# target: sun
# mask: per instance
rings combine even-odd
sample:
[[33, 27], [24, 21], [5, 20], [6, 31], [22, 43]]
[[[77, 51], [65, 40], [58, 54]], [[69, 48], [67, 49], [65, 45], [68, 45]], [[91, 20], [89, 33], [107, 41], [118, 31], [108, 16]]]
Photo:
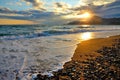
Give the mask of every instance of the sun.
[[86, 12], [81, 15], [83, 19], [84, 18], [90, 18], [91, 16], [92, 15], [88, 12]]
[[77, 13], [75, 13], [68, 15], [63, 16], [63, 18], [76, 18], [77, 20], [77, 18], [85, 20], [89, 20], [92, 16], [92, 13], [85, 11], [87, 12], [83, 12], [79, 14]]

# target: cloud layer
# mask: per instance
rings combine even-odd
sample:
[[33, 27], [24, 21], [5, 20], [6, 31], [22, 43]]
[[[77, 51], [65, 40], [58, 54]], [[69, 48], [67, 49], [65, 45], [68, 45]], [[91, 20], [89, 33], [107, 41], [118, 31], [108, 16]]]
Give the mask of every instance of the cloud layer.
[[110, 18], [115, 17], [120, 17], [120, 4], [119, 6], [120, 1], [118, 0], [114, 1], [113, 3], [105, 5], [100, 6], [96, 6], [94, 10], [95, 12], [96, 13], [98, 14], [102, 17], [108, 17], [106, 18], [112, 17]]
[[[111, 18], [112, 17], [120, 17], [120, 0], [80, 0], [80, 2], [78, 4], [74, 5], [72, 5], [68, 3], [56, 1], [56, 2], [54, 1], [53, 3], [49, 4], [43, 0], [22, 0], [26, 3], [30, 5], [31, 4], [33, 8], [26, 10], [22, 11], [16, 10], [12, 10], [6, 7], [2, 7], [1, 5], [0, 10], [0, 18], [10, 19], [27, 20], [31, 20], [39, 22], [37, 23], [41, 22], [46, 23], [52, 22], [55, 23], [60, 22], [58, 23], [65, 21], [69, 20], [70, 19], [66, 19], [62, 17], [65, 16], [72, 15], [70, 16], [80, 15], [84, 12], [87, 11], [100, 16], [103, 17]], [[51, 6], [47, 8], [46, 6]], [[48, 4], [45, 4], [46, 3]]]
[[115, 1], [116, 0], [80, 0], [81, 3], [85, 5], [91, 4], [94, 5], [98, 6], [103, 5], [109, 4]]

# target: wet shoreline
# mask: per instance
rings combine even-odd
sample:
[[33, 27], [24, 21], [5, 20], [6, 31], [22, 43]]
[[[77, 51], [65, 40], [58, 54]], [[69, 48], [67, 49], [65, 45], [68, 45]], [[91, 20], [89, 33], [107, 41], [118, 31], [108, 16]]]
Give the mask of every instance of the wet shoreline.
[[[53, 76], [49, 77], [51, 76], [45, 75], [41, 75], [40, 73], [34, 77], [34, 80], [85, 80], [98, 79], [98, 78], [102, 80], [108, 79], [109, 80], [111, 79], [116, 80], [120, 79], [120, 66], [119, 68], [120, 64], [119, 62], [120, 60], [120, 36], [114, 36], [107, 38], [95, 39], [83, 42], [84, 44], [90, 42], [91, 44], [93, 40], [93, 44], [96, 41], [101, 42], [102, 42], [102, 41], [106, 43], [100, 43], [104, 45], [102, 45], [96, 46], [100, 48], [98, 50], [98, 48], [94, 51], [92, 51], [96, 53], [90, 54], [91, 52], [87, 54], [81, 55], [81, 53], [79, 53], [79, 50], [81, 44], [82, 43], [78, 44], [78, 46], [73, 56], [71, 61], [67, 62], [64, 64], [64, 68], [57, 71], [53, 72]], [[79, 55], [79, 57], [78, 57], [76, 57], [76, 52], [78, 56], [78, 53]], [[98, 55], [92, 55], [94, 54], [100, 54]], [[101, 41], [98, 41], [99, 40]]]

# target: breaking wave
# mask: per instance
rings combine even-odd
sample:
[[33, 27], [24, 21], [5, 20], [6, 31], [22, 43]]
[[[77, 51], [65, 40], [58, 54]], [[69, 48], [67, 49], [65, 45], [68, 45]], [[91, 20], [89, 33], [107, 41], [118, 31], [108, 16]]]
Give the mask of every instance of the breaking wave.
[[87, 26], [70, 25], [58, 26], [45, 26], [35, 25], [37, 26], [33, 25], [35, 26], [31, 25], [32, 26], [28, 25], [30, 26], [26, 25], [27, 26], [23, 25], [25, 26], [15, 25], [17, 26], [0, 26], [0, 39], [11, 40], [17, 39], [28, 38], [34, 38], [39, 37], [52, 36], [59, 35], [72, 34], [86, 32], [97, 32], [104, 31], [117, 30], [119, 29], [120, 31], [120, 27], [113, 26], [109, 28], [105, 28], [103, 25], [104, 28], [101, 28], [101, 25], [100, 27], [98, 26], [96, 27], [95, 25]]

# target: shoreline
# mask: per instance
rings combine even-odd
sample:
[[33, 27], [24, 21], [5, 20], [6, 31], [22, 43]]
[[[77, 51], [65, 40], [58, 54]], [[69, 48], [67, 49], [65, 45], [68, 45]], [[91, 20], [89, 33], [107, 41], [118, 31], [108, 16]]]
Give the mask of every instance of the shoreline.
[[112, 36], [104, 38], [96, 38], [88, 40], [82, 41], [81, 43], [77, 44], [77, 47], [73, 55], [72, 60], [75, 61], [79, 61], [86, 60], [88, 56], [93, 56], [91, 57], [96, 58], [98, 56], [99, 56], [101, 55], [96, 52], [96, 51], [100, 49], [105, 46], [105, 47], [109, 47], [113, 45], [112, 44], [116, 43], [112, 40], [119, 38], [120, 38], [120, 35], [115, 35], [117, 36]]
[[[77, 47], [74, 53], [72, 59], [71, 57], [71, 61], [67, 62], [63, 65], [63, 69], [58, 70], [57, 72], [53, 72], [53, 76], [49, 77], [48, 75], [44, 75], [38, 74], [36, 80], [46, 80], [44, 79], [53, 80], [82, 80], [87, 79], [89, 80], [90, 78], [93, 79], [95, 79], [99, 77], [95, 75], [99, 74], [103, 74], [105, 75], [99, 76], [101, 79], [116, 79], [120, 78], [120, 76], [118, 75], [120, 72], [116, 70], [120, 70], [116, 65], [116, 63], [118, 66], [119, 64], [118, 62], [118, 64], [116, 62], [115, 66], [114, 63], [109, 62], [107, 58], [110, 58], [111, 60], [111, 56], [110, 57], [106, 52], [110, 49], [111, 53], [113, 59], [118, 60], [119, 60], [120, 56], [119, 55], [119, 48], [116, 48], [120, 46], [120, 35], [115, 35], [117, 36], [111, 36], [107, 38], [97, 38], [84, 41], [83, 41], [77, 45]], [[106, 76], [107, 74], [105, 73], [109, 73], [109, 71], [113, 73], [110, 73], [112, 77], [108, 76]], [[99, 68], [104, 71], [102, 73], [98, 72], [96, 72], [96, 71], [100, 71]], [[115, 48], [117, 52], [118, 51], [118, 54], [116, 51], [116, 54], [112, 54], [114, 53], [113, 51]], [[117, 59], [114, 55], [117, 55], [118, 56]], [[110, 67], [109, 69], [104, 68], [105, 67]], [[118, 77], [113, 77], [116, 75]], [[103, 54], [105, 53], [106, 53], [107, 54]], [[96, 70], [95, 72], [94, 69]], [[107, 70], [108, 69], [108, 71], [105, 70]]]

